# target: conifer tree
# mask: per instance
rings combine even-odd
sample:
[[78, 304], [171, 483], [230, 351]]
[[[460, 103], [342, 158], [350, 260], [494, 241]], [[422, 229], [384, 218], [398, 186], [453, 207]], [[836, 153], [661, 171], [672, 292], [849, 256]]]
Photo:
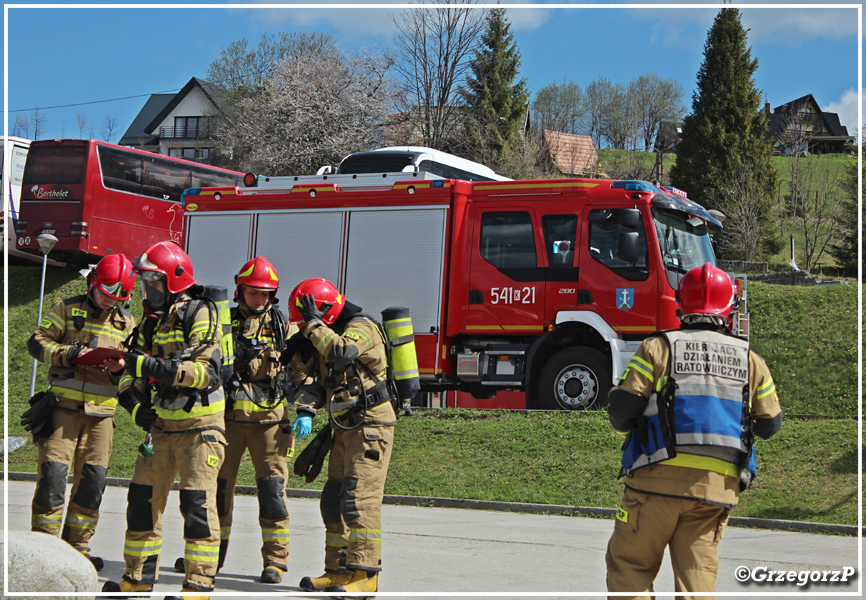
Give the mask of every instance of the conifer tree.
[[767, 116], [761, 107], [761, 96], [754, 83], [753, 77], [759, 62], [752, 58], [738, 8], [721, 8], [709, 32], [704, 48], [704, 59], [697, 76], [697, 88], [693, 95], [691, 113], [683, 120], [681, 142], [676, 146], [677, 162], [671, 170], [671, 184], [688, 192], [689, 197], [709, 208], [724, 209], [732, 191], [726, 183], [732, 173], [747, 170], [754, 180], [747, 188], [762, 192], [753, 201], [765, 204], [759, 212], [766, 219], [778, 175], [770, 161], [772, 146], [766, 135], [768, 124]]
[[467, 78], [462, 93], [468, 109], [467, 141], [471, 153], [476, 160], [487, 161], [499, 159], [509, 143], [514, 140], [523, 125], [529, 96], [525, 78], [516, 81], [520, 65], [520, 53], [517, 47], [503, 8], [494, 8], [489, 12], [481, 46], [470, 65], [471, 74]]

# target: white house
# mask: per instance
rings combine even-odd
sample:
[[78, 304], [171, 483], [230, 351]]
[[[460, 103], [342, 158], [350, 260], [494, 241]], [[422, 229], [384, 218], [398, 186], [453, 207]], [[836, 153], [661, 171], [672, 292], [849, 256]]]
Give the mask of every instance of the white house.
[[215, 114], [216, 104], [208, 90], [212, 86], [194, 77], [178, 93], [174, 94], [152, 94], [121, 139], [118, 144], [134, 147], [169, 156], [180, 157], [205, 163], [209, 163], [212, 145], [208, 132], [209, 115]]

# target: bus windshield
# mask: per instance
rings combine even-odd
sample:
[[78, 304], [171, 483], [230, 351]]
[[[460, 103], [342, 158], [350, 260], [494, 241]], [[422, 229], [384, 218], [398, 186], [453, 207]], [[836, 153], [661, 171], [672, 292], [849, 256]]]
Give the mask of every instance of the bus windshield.
[[653, 208], [653, 214], [656, 231], [661, 254], [666, 271], [676, 273], [683, 274], [692, 268], [700, 266], [705, 263], [716, 264], [710, 236], [706, 225], [702, 220], [679, 211], [666, 210]]
[[25, 184], [77, 184], [82, 182], [87, 151], [87, 146], [35, 146], [30, 149], [23, 180]]
[[342, 161], [338, 169], [338, 174], [357, 174], [402, 172], [405, 167], [414, 165], [415, 155], [405, 152], [380, 152], [359, 153], [348, 157]]

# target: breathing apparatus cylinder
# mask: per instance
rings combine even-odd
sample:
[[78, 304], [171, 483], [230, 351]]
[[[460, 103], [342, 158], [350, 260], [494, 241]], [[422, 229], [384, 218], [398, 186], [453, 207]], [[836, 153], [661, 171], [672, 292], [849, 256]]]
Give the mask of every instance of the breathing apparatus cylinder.
[[420, 382], [416, 350], [414, 339], [414, 332], [408, 308], [404, 307], [390, 307], [382, 311], [383, 325], [389, 346], [394, 380], [401, 401], [411, 401], [420, 390]]
[[221, 350], [223, 371], [233, 372], [234, 354], [232, 329], [229, 302], [229, 297], [227, 288], [218, 286], [204, 286], [203, 296], [214, 302], [217, 307], [219, 322], [222, 329], [222, 335]]

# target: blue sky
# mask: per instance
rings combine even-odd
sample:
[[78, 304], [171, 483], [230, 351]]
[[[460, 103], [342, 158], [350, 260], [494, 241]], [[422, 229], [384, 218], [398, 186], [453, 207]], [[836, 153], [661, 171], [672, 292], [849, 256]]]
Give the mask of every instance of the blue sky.
[[[117, 3], [93, 8], [70, 6], [7, 5], [7, 71], [8, 125], [10, 134], [17, 110], [39, 107], [45, 119], [46, 137], [80, 137], [76, 116], [82, 114], [94, 131], [84, 136], [100, 138], [106, 116], [116, 118], [120, 133], [124, 132], [151, 93], [177, 91], [194, 76], [202, 77], [223, 46], [243, 37], [255, 45], [263, 34], [284, 31], [320, 31], [332, 33], [344, 50], [389, 44], [395, 29], [389, 15], [406, 9], [404, 3], [383, 8], [348, 1], [340, 9], [313, 2], [304, 6], [235, 4], [228, 8], [187, 5], [182, 8]], [[716, 3], [623, 4], [504, 4], [522, 55], [521, 73], [533, 92], [548, 84], [568, 79], [584, 87], [601, 76], [624, 84], [641, 74], [654, 72], [682, 83], [688, 108], [708, 29], [721, 5]], [[823, 109], [838, 113], [852, 135], [858, 129], [859, 49], [857, 4], [842, 5], [738, 2], [732, 5], [741, 9], [753, 55], [760, 63], [754, 80], [772, 107], [811, 93]]]

